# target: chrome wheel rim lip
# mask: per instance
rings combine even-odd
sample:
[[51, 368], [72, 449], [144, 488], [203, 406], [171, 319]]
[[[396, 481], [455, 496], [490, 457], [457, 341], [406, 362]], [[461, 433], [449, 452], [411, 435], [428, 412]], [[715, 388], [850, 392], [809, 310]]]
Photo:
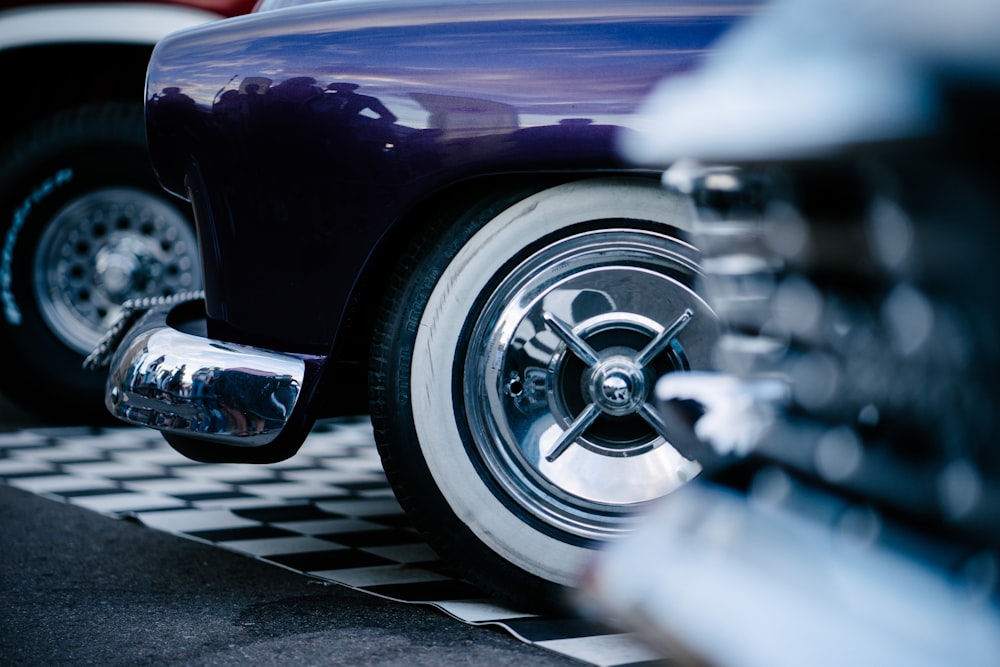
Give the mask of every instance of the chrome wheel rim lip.
[[141, 189], [119, 187], [95, 190], [70, 201], [54, 215], [40, 238], [32, 269], [33, 285], [40, 313], [47, 326], [63, 344], [82, 355], [92, 351], [117, 315], [123, 302], [133, 298], [171, 294], [201, 287], [201, 277], [196, 238], [186, 218], [162, 198]]
[[[502, 493], [530, 515], [561, 530], [589, 539], [605, 539], [626, 530], [637, 508], [676, 489], [701, 470], [696, 462], [686, 460], [639, 414], [660, 374], [692, 367], [706, 367], [719, 326], [713, 312], [688, 286], [698, 273], [695, 249], [671, 236], [626, 228], [612, 228], [564, 237], [534, 252], [498, 283], [471, 329], [462, 382], [465, 411], [475, 452]], [[660, 334], [685, 310], [695, 313], [690, 323], [647, 365], [633, 361], [641, 349]], [[543, 312], [563, 322], [597, 354], [588, 364], [553, 331]], [[545, 459], [556, 441], [569, 430], [587, 408], [598, 414], [553, 462]], [[610, 390], [627, 383], [629, 392], [606, 400], [596, 397], [610, 377]]]

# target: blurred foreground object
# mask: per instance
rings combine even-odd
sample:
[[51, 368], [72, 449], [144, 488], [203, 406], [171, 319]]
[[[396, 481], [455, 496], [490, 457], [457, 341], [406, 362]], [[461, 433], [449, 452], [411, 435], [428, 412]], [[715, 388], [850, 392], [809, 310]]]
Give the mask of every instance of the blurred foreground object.
[[748, 496], [717, 485], [693, 484], [678, 491], [651, 514], [636, 534], [613, 546], [582, 581], [583, 608], [617, 625], [640, 633], [656, 648], [679, 664], [761, 667], [788, 665], [905, 665], [912, 667], [945, 665], [994, 666], [1000, 653], [1000, 620], [995, 605], [980, 589], [982, 570], [989, 567], [982, 559], [966, 561], [966, 578], [951, 576], [944, 561], [956, 552], [937, 552], [927, 543], [887, 527], [869, 509], [803, 488], [777, 469], [759, 476]]
[[694, 195], [700, 209], [695, 241], [703, 253], [704, 293], [725, 326], [713, 359], [717, 372], [662, 378], [656, 390], [666, 424], [687, 434], [674, 444], [704, 466], [699, 484], [667, 499], [661, 513], [649, 515], [649, 536], [622, 541], [597, 561], [581, 586], [586, 605], [712, 665], [867, 664], [1000, 665], [998, 578], [1000, 541], [1000, 271], [1000, 211], [992, 124], [1000, 111], [999, 5], [982, 2], [903, 4], [894, 2], [780, 2], [729, 35], [699, 74], [663, 85], [645, 108], [649, 134], [626, 136], [622, 146], [638, 164], [672, 166], [663, 177], [668, 186]]
[[1000, 24], [1000, 4], [987, 0], [931, 1], [914, 4], [903, 0], [779, 0], [724, 38], [710, 61], [694, 75], [665, 80], [648, 100], [643, 113], [643, 128], [624, 135], [623, 152], [636, 163], [665, 166], [685, 157], [706, 161], [754, 161], [795, 157], [812, 157], [860, 142], [907, 138], [939, 130], [945, 116], [939, 86], [942, 78], [983, 88], [996, 86], [1000, 73], [1000, 53], [996, 38]]

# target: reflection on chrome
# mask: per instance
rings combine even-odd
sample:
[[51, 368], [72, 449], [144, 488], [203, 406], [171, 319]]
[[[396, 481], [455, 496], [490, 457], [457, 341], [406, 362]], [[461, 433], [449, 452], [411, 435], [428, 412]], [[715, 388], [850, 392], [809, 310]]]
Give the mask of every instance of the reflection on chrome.
[[304, 362], [297, 358], [254, 348], [221, 342], [177, 331], [165, 325], [143, 328], [148, 316], [133, 331], [116, 353], [111, 364], [106, 402], [112, 414], [129, 423], [156, 428], [164, 432], [240, 446], [255, 447], [270, 443], [277, 437], [294, 408], [304, 377]]

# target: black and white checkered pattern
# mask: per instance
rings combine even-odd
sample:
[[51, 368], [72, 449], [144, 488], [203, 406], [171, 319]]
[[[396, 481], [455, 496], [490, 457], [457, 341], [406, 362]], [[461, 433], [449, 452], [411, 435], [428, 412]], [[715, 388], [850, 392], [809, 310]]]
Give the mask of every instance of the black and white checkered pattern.
[[468, 583], [449, 576], [434, 553], [411, 526], [386, 481], [367, 419], [325, 421], [312, 433], [298, 454], [286, 461], [272, 465], [206, 464], [190, 461], [172, 450], [156, 432], [144, 429], [47, 429], [0, 433], [0, 479], [8, 485], [117, 517], [131, 517], [152, 528], [215, 545], [321, 579], [396, 601], [431, 605], [470, 625], [500, 625], [518, 639], [594, 665], [636, 665], [659, 662], [661, 658], [630, 635], [609, 633], [579, 619], [533, 616], [505, 607]]

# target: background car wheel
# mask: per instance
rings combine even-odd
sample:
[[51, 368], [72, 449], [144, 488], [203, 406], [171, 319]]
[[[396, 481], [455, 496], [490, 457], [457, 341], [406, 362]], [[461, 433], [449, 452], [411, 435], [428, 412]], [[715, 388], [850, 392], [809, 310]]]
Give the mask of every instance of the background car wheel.
[[560, 587], [575, 581], [595, 545], [628, 532], [635, 511], [696, 476], [700, 467], [674, 450], [649, 400], [656, 379], [666, 373], [706, 366], [719, 327], [715, 315], [691, 288], [698, 273], [698, 252], [681, 237], [691, 215], [687, 202], [664, 191], [655, 182], [597, 179], [561, 185], [538, 192], [514, 191], [478, 202], [457, 218], [441, 220], [414, 244], [397, 271], [375, 336], [371, 378], [373, 422], [385, 468], [399, 498], [434, 545], [459, 573], [495, 595], [530, 606], [559, 604]]
[[161, 295], [200, 287], [201, 279], [193, 228], [181, 202], [173, 200], [156, 184], [148, 159], [141, 106], [111, 104], [77, 108], [42, 121], [5, 148], [0, 166], [0, 244], [0, 299], [2, 307], [0, 326], [4, 371], [0, 376], [0, 390], [11, 399], [47, 420], [92, 423], [108, 419], [103, 404], [104, 374], [82, 370], [81, 360], [94, 348], [126, 299], [142, 296]]

